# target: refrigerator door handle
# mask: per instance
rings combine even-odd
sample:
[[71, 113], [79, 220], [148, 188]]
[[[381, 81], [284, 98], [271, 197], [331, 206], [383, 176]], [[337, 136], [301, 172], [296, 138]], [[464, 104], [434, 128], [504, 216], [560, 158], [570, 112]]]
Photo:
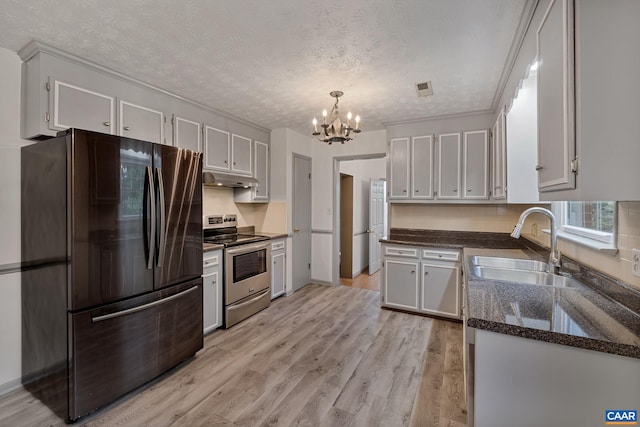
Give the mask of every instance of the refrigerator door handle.
[[154, 180], [152, 168], [147, 165], [147, 178], [149, 185], [147, 191], [150, 207], [150, 232], [148, 236], [148, 247], [149, 249], [147, 263], [147, 269], [149, 270], [153, 268], [153, 263], [155, 251], [155, 243], [156, 221]]
[[157, 267], [162, 267], [166, 250], [165, 246], [166, 226], [165, 198], [162, 171], [160, 168], [156, 168], [156, 172], [158, 179], [159, 206], [160, 216], [159, 234], [158, 255]]

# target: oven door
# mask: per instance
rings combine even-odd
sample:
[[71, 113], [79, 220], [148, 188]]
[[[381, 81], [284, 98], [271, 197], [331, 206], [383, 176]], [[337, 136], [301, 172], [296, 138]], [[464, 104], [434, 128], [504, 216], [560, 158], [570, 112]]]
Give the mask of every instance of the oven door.
[[248, 296], [270, 288], [270, 259], [271, 255], [270, 242], [266, 241], [233, 247], [225, 250], [225, 305], [231, 304]]

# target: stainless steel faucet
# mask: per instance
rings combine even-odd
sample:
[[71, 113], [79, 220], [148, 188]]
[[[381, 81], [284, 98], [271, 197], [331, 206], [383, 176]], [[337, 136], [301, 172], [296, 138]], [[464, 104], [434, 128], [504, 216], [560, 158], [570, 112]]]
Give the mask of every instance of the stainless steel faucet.
[[561, 254], [557, 249], [557, 240], [556, 219], [554, 214], [548, 209], [540, 207], [532, 207], [525, 210], [521, 215], [511, 234], [512, 237], [519, 238], [526, 218], [532, 213], [540, 213], [544, 214], [550, 218], [551, 245], [549, 259], [549, 270], [554, 274], [558, 274], [560, 266]]

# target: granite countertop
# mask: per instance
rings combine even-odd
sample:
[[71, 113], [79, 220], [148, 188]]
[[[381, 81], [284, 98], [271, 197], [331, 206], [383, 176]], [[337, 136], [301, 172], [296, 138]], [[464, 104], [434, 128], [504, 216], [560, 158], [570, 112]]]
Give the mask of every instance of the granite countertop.
[[640, 358], [640, 315], [629, 307], [635, 307], [640, 294], [631, 289], [618, 291], [629, 293], [624, 297], [625, 306], [591, 287], [593, 284], [584, 282], [586, 286], [563, 288], [484, 279], [474, 275], [471, 260], [472, 255], [479, 255], [546, 260], [543, 256], [532, 250], [513, 250], [464, 248], [464, 267], [466, 282], [466, 322], [468, 326], [485, 330], [629, 357]]
[[224, 249], [224, 245], [220, 244], [204, 243], [203, 244], [203, 252], [206, 252], [220, 249]]
[[460, 249], [467, 247], [499, 248], [506, 249], [524, 249], [529, 248], [527, 241], [523, 239], [514, 239], [507, 233], [479, 232], [433, 230], [403, 229], [392, 228], [388, 236], [380, 240], [381, 243], [404, 245], [415, 245], [429, 247]]
[[255, 234], [268, 237], [272, 240], [289, 237], [288, 236], [290, 235], [287, 233], [281, 233], [263, 232], [258, 232]]

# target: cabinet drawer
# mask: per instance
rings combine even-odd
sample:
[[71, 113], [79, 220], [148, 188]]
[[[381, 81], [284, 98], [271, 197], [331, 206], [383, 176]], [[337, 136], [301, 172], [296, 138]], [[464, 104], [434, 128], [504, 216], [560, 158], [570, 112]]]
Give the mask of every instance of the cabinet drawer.
[[275, 242], [271, 244], [271, 250], [273, 251], [286, 248], [285, 247], [285, 242], [283, 241], [279, 241], [281, 242]]
[[428, 259], [457, 262], [460, 261], [460, 251], [455, 251], [436, 249], [422, 249], [422, 259]]
[[385, 247], [384, 255], [412, 258], [418, 258], [419, 256], [418, 249], [409, 247]]
[[206, 268], [220, 265], [220, 253], [211, 253], [205, 252], [203, 258], [203, 268]]

